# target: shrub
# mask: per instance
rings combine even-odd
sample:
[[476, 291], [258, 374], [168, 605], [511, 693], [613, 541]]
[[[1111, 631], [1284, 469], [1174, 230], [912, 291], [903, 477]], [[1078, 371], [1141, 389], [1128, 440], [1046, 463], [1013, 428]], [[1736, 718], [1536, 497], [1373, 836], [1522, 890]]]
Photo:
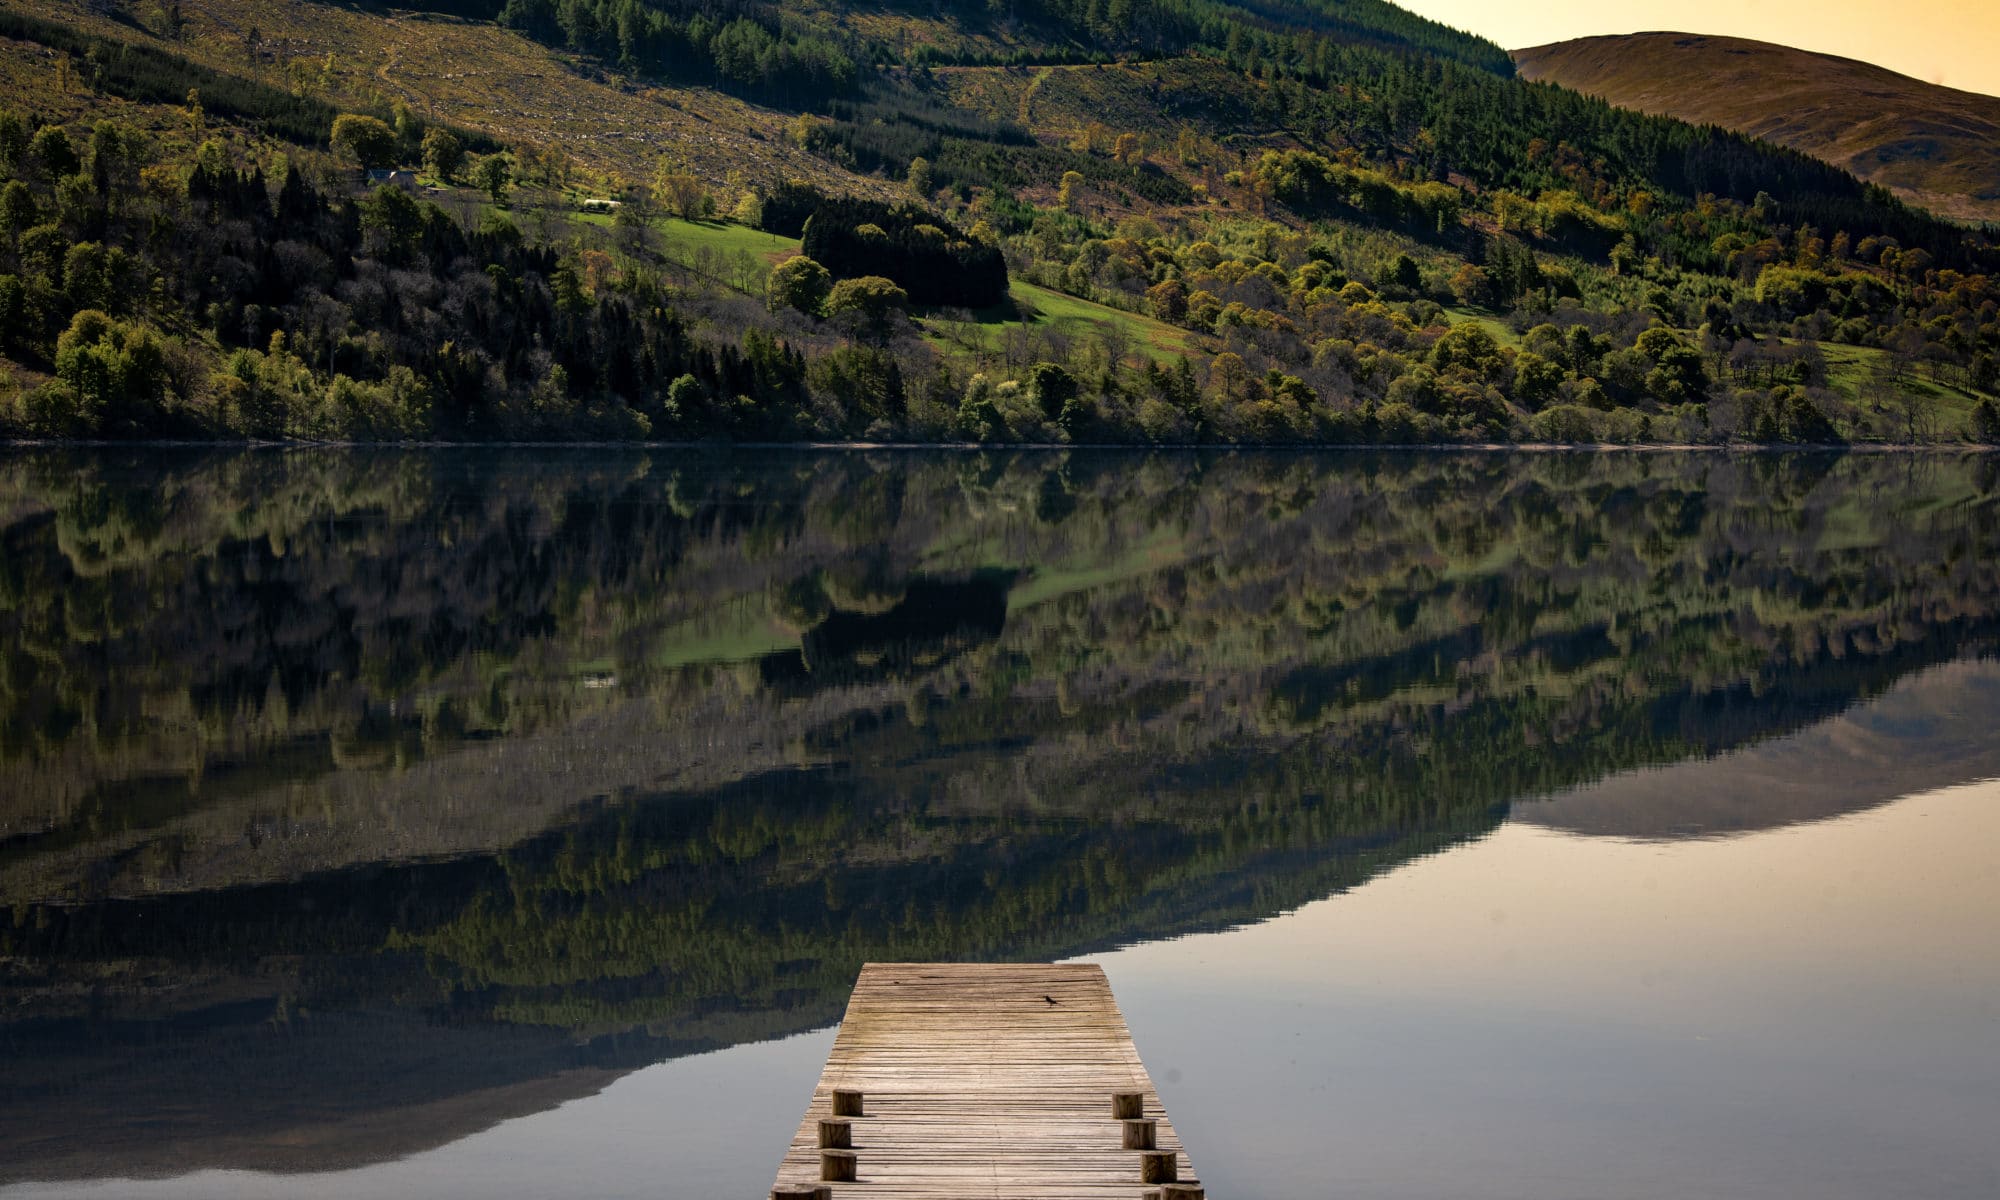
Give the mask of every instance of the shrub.
[[49, 381], [27, 393], [19, 400], [19, 418], [25, 432], [34, 437], [60, 438], [83, 437], [96, 432], [100, 413], [96, 406], [68, 382], [59, 379]]
[[1549, 407], [1530, 418], [1529, 427], [1534, 438], [1539, 441], [1555, 443], [1593, 443], [1603, 440], [1598, 413], [1592, 409], [1572, 404], [1560, 404]]
[[57, 378], [81, 396], [83, 410], [106, 432], [138, 432], [153, 424], [166, 380], [166, 355], [164, 342], [148, 326], [124, 324], [95, 309], [79, 311], [58, 341], [55, 365]]

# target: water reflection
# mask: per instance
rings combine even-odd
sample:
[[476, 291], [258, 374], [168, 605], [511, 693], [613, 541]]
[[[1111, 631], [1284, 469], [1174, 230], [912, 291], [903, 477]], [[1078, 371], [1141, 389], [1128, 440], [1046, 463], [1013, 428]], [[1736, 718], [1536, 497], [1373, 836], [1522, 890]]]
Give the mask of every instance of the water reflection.
[[1485, 1200], [1677, 1200], [1682, 1197], [1952, 1200], [1997, 1194], [2000, 1168], [1991, 1133], [2000, 1089], [2000, 959], [1987, 952], [2000, 895], [1991, 849], [2000, 837], [2000, 782], [1916, 794], [1857, 814], [1734, 837], [1671, 842], [1612, 840], [1510, 822], [1488, 839], [1418, 863], [1273, 921], [1223, 934], [1137, 946], [1104, 959], [1155, 1078], [1179, 1070], [1161, 1095], [1208, 1178], [1244, 1196], [1475, 1197]]
[[[579, 1094], [648, 1062], [805, 1030], [835, 1019], [857, 966], [870, 958], [1051, 958], [1267, 918], [1498, 826], [1515, 801], [1564, 791], [1540, 813], [1639, 812], [1652, 836], [1706, 825], [1607, 794], [1638, 769], [1693, 762], [1792, 733], [1991, 648], [2000, 623], [2000, 514], [1991, 459], [1628, 455], [1092, 456], [290, 452], [187, 456], [27, 455], [0, 466], [0, 892], [13, 916], [2, 926], [0, 1179], [234, 1167], [321, 1168], [398, 1157]], [[1812, 817], [1772, 803], [1741, 827]], [[1895, 793], [1857, 785], [1838, 803], [1857, 808]]]
[[1862, 811], [1900, 797], [1968, 781], [2000, 778], [2000, 663], [1988, 660], [1956, 662], [1910, 674], [1879, 696], [1793, 734], [1705, 758], [1618, 774], [1541, 800], [1513, 805], [1513, 819], [1587, 835], [1652, 840], [1728, 837]]

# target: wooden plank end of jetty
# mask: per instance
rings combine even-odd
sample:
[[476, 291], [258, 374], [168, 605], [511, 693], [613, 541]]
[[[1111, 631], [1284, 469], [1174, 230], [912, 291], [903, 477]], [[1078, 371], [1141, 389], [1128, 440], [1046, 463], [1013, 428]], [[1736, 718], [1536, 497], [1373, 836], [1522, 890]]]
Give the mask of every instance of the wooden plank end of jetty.
[[962, 964], [870, 963], [862, 969], [819, 1082], [772, 1186], [771, 1200], [1139, 1200], [1143, 1197], [1203, 1200], [1205, 1193], [1149, 1079], [1102, 969], [1094, 964]]

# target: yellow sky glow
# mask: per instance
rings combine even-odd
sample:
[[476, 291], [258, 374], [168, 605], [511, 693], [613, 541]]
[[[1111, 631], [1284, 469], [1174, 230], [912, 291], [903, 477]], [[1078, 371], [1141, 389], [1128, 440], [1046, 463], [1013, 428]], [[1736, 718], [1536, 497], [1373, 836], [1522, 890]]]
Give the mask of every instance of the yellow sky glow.
[[1586, 36], [1660, 30], [1746, 37], [1873, 62], [1913, 77], [1960, 89], [2000, 95], [2000, 3], [1990, 0], [1675, 0], [1541, 0], [1535, 4], [1497, 3], [1492, 0], [1397, 0], [1403, 8], [1489, 38], [1510, 49]]

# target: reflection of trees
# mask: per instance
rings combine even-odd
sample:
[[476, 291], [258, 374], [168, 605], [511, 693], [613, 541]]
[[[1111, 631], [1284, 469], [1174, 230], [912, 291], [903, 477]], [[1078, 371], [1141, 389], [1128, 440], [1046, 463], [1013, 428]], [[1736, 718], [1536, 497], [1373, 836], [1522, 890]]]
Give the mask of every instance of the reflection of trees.
[[1983, 627], [1991, 609], [1994, 506], [1978, 460], [1866, 458], [1575, 455], [1137, 458], [1126, 456], [780, 456], [763, 464], [621, 453], [539, 461], [499, 454], [372, 455], [332, 452], [133, 459], [27, 454], [0, 463], [0, 633], [0, 766], [17, 853], [120, 826], [155, 827], [215, 805], [277, 803], [284, 784], [400, 769], [642, 700], [671, 715], [699, 705], [736, 731], [760, 728], [830, 759], [872, 752], [837, 732], [896, 706], [925, 738], [992, 740], [998, 728], [1025, 751], [1029, 779], [1080, 711], [1117, 711], [1127, 697], [1178, 691], [1171, 705], [1135, 708], [1098, 728], [1107, 745], [1173, 743], [1144, 761], [1197, 763], [1233, 738], [1331, 738], [1342, 729], [1399, 739], [1410, 714], [1499, 701], [1502, 730], [1540, 744], [1592, 726], [1605, 705], [1635, 697], [1769, 688], [1783, 672]]
[[[913, 578], [896, 589], [887, 604], [827, 599], [811, 607], [816, 618], [803, 633], [800, 648], [772, 652], [761, 660], [763, 684], [785, 694], [808, 694], [834, 685], [915, 675], [999, 637], [1005, 625], [1010, 574], [988, 571], [962, 581]], [[786, 590], [796, 606], [797, 585]]]
[[371, 1004], [472, 1025], [547, 1025], [613, 1036], [619, 1063], [780, 1033], [830, 1019], [858, 963], [871, 958], [1036, 957], [1269, 916], [1495, 823], [1513, 798], [1719, 749], [1806, 724], [1923, 666], [1992, 644], [2000, 595], [1991, 473], [1979, 460], [1672, 456], [779, 456], [754, 466], [693, 457], [299, 453], [140, 460], [22, 456], [0, 463], [0, 730], [0, 892], [20, 903], [0, 934], [17, 1012], [58, 1016], [102, 982], [152, 980], [169, 1008], [197, 977], [315, 1011]]

